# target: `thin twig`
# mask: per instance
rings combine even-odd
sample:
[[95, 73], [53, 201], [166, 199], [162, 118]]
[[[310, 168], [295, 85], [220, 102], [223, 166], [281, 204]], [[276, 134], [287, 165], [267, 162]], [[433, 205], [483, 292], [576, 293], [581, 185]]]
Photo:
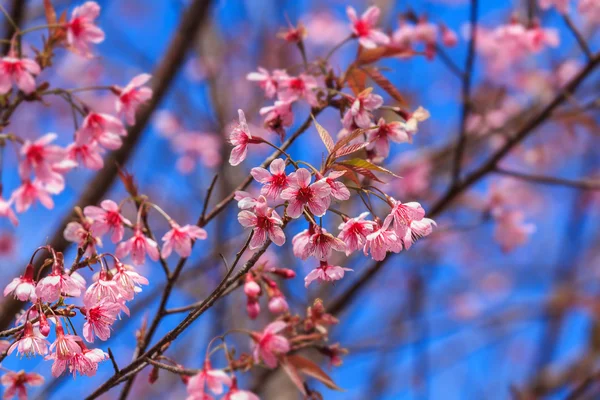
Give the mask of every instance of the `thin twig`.
[[497, 168], [493, 171], [499, 174], [510, 176], [519, 179], [535, 183], [550, 185], [562, 186], [585, 190], [600, 190], [600, 180], [570, 180], [548, 176], [536, 175], [529, 174], [498, 168]]

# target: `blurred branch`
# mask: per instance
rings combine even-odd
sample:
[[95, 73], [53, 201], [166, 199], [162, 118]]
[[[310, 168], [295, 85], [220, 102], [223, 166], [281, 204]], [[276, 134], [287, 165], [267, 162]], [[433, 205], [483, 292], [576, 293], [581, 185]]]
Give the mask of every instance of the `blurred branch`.
[[[14, 24], [19, 27], [21, 27], [25, 21], [27, 4], [27, 0], [12, 0], [10, 3], [10, 7], [7, 11], [13, 23], [9, 23], [7, 20], [5, 26], [5, 31], [3, 35], [3, 38], [10, 40], [16, 32]], [[5, 55], [9, 52], [12, 43], [2, 43], [2, 54]]]
[[588, 61], [592, 61], [593, 55], [585, 39], [574, 24], [568, 15], [564, 14], [563, 18], [567, 26], [574, 36], [579, 46], [584, 53]]
[[550, 185], [564, 186], [584, 190], [600, 190], [600, 180], [590, 180], [586, 179], [578, 180], [570, 180], [548, 176], [527, 174], [515, 171], [508, 170], [501, 168], [496, 168], [494, 172], [500, 174], [510, 176], [522, 180], [535, 183]]

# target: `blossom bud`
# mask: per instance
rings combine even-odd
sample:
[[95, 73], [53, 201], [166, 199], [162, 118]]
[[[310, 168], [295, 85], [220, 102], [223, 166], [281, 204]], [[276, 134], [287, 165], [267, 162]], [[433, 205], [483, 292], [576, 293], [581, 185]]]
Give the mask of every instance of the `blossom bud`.
[[244, 287], [244, 292], [248, 297], [252, 298], [256, 298], [260, 295], [261, 291], [260, 285], [250, 276], [252, 275], [247, 275], [246, 281]]
[[456, 34], [453, 30], [447, 28], [447, 27], [443, 26], [442, 29], [442, 37], [441, 39], [444, 46], [449, 47], [455, 47], [458, 41], [458, 38]]
[[279, 314], [288, 311], [289, 307], [287, 302], [283, 296], [282, 295], [278, 295], [271, 298], [268, 304], [269, 311], [274, 314]]
[[39, 330], [42, 335], [46, 337], [49, 335], [50, 331], [50, 326], [48, 322], [47, 318], [45, 314], [41, 313], [39, 319]]
[[271, 272], [285, 279], [292, 279], [296, 277], [296, 272], [290, 269], [284, 268], [276, 268], [269, 272]]
[[260, 312], [260, 304], [255, 300], [251, 298], [248, 298], [246, 309], [247, 309], [248, 316], [252, 319], [256, 319]]
[[153, 367], [149, 375], [148, 382], [151, 384], [153, 384], [158, 380], [159, 376], [159, 368], [157, 367]]

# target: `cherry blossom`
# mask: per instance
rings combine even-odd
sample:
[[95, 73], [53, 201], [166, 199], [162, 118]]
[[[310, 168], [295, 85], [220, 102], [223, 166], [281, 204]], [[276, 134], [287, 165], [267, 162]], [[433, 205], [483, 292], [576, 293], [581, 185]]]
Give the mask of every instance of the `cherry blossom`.
[[161, 253], [163, 258], [167, 258], [171, 254], [173, 250], [181, 257], [190, 257], [191, 251], [192, 241], [199, 240], [203, 240], [207, 238], [207, 232], [203, 229], [197, 226], [191, 225], [186, 225], [181, 227], [173, 221], [171, 221], [171, 228], [162, 238], [164, 244]]
[[327, 261], [321, 259], [319, 267], [311, 271], [305, 278], [305, 287], [308, 287], [313, 281], [318, 280], [322, 282], [330, 282], [342, 279], [346, 271], [352, 271], [352, 269], [342, 267], [330, 265]]
[[247, 155], [247, 147], [249, 143], [255, 143], [252, 137], [243, 111], [238, 109], [239, 123], [235, 125], [230, 134], [229, 140], [234, 147], [231, 152], [229, 160], [230, 164], [233, 166], [239, 165], [242, 161], [244, 161]]
[[264, 68], [258, 66], [258, 72], [252, 72], [247, 75], [247, 79], [250, 81], [254, 81], [258, 82], [260, 86], [264, 91], [267, 98], [273, 98], [277, 93], [279, 85], [279, 81], [283, 78], [287, 77], [286, 71], [282, 70], [274, 70], [272, 74]]
[[281, 101], [276, 101], [273, 106], [264, 107], [260, 109], [260, 115], [264, 115], [265, 117], [264, 123], [265, 127], [279, 134], [280, 138], [284, 138], [285, 132], [284, 127], [292, 126], [294, 115], [292, 111], [291, 102]]
[[249, 193], [244, 191], [236, 191], [234, 195], [234, 199], [238, 202], [238, 207], [241, 209], [250, 209], [255, 207], [258, 203], [258, 198], [255, 197]]
[[37, 283], [36, 290], [36, 294], [37, 298], [45, 302], [53, 302], [59, 299], [60, 295], [64, 295], [74, 297], [79, 297], [85, 288], [85, 280], [77, 273], [69, 274], [63, 270], [62, 266], [55, 262], [52, 272], [47, 276], [43, 278]]
[[95, 336], [104, 341], [108, 340], [111, 328], [121, 310], [121, 306], [105, 298], [98, 301], [90, 297], [86, 297], [84, 302], [85, 306], [85, 315], [86, 321], [83, 327], [83, 336], [85, 340], [91, 343], [94, 342], [94, 338]]
[[350, 197], [350, 192], [346, 186], [343, 183], [336, 180], [344, 175], [346, 171], [331, 171], [328, 175], [324, 177], [319, 174], [317, 175], [317, 179], [324, 179], [326, 183], [330, 186], [331, 190], [331, 196], [336, 199], [342, 201], [348, 200]]
[[358, 18], [356, 11], [353, 7], [347, 7], [347, 15], [351, 22], [351, 27], [353, 35], [358, 38], [360, 44], [366, 48], [375, 48], [378, 44], [387, 45], [390, 41], [389, 37], [375, 27], [378, 23], [380, 14], [380, 9], [375, 6], [371, 6]]
[[283, 336], [277, 334], [287, 327], [287, 324], [283, 321], [275, 321], [266, 326], [262, 332], [253, 332], [252, 338], [255, 342], [255, 345], [253, 353], [255, 362], [259, 362], [261, 360], [270, 368], [275, 368], [278, 363], [278, 356], [286, 354], [290, 349], [290, 345], [287, 339]]
[[220, 395], [224, 391], [223, 386], [231, 386], [232, 382], [231, 378], [223, 370], [213, 369], [209, 361], [205, 361], [203, 369], [197, 374], [190, 378], [187, 384], [188, 400], [197, 399], [207, 399], [206, 388], [208, 388], [213, 394]]
[[76, 142], [80, 144], [89, 144], [93, 141], [97, 141], [102, 146], [108, 149], [114, 150], [119, 149], [122, 145], [122, 137], [127, 135], [127, 131], [120, 120], [112, 115], [100, 113], [90, 112], [84, 119], [80, 128], [76, 134]]
[[113, 276], [113, 281], [117, 282], [121, 289], [120, 293], [126, 301], [132, 300], [136, 293], [142, 292], [141, 285], [148, 285], [149, 283], [148, 279], [136, 272], [132, 266], [123, 264], [119, 262], [116, 265], [117, 272]]
[[94, 236], [90, 230], [90, 223], [87, 222], [83, 225], [78, 222], [72, 221], [67, 224], [63, 233], [64, 238], [69, 241], [75, 243], [80, 247], [85, 249], [84, 255], [89, 256], [96, 252], [96, 246], [102, 246], [102, 242], [99, 238]]
[[16, 189], [14, 191], [11, 198], [15, 203], [15, 208], [18, 213], [21, 213], [28, 210], [37, 199], [42, 205], [48, 209], [52, 209], [54, 207], [54, 203], [47, 188], [45, 188], [41, 181], [37, 179], [32, 181], [28, 180], [24, 180], [21, 185]]
[[497, 223], [494, 233], [494, 238], [500, 245], [501, 249], [505, 252], [509, 252], [517, 247], [526, 243], [529, 238], [529, 236], [535, 232], [536, 228], [533, 224], [524, 222], [524, 215], [521, 211], [509, 210], [498, 210], [493, 213], [493, 215]]
[[95, 1], [88, 1], [83, 4], [73, 9], [70, 20], [67, 25], [67, 42], [70, 48], [77, 53], [87, 57], [92, 57], [90, 49], [89, 43], [97, 44], [102, 42], [105, 37], [104, 32], [93, 23], [100, 13], [100, 7]]
[[71, 358], [76, 354], [78, 354], [82, 352], [79, 344], [82, 340], [78, 336], [74, 335], [65, 334], [62, 326], [59, 322], [55, 329], [56, 336], [55, 340], [50, 347], [50, 351], [54, 351], [57, 360], [67, 360]]
[[268, 307], [270, 312], [274, 314], [280, 314], [289, 310], [289, 306], [284, 296], [280, 293], [278, 293], [278, 294], [274, 296], [269, 300]]
[[130, 125], [135, 125], [135, 114], [140, 105], [146, 102], [152, 97], [153, 91], [152, 89], [144, 85], [151, 79], [151, 75], [147, 74], [141, 74], [136, 76], [122, 89], [118, 87], [115, 87], [115, 91], [119, 94], [116, 103], [116, 110], [119, 115], [125, 118], [126, 123]]
[[35, 292], [34, 271], [34, 268], [32, 264], [28, 264], [25, 271], [24, 275], [20, 276], [19, 278], [15, 278], [8, 284], [4, 290], [4, 295], [5, 297], [11, 294], [17, 299], [21, 301], [29, 301], [34, 302], [37, 300], [37, 296]]
[[26, 385], [33, 386], [41, 386], [44, 382], [44, 378], [40, 375], [36, 373], [27, 373], [23, 370], [18, 372], [8, 371], [0, 378], [2, 385], [5, 386], [3, 399], [7, 400], [17, 396], [19, 400], [24, 400], [28, 398]]
[[569, 6], [570, 0], [540, 0], [539, 2], [539, 6], [540, 8], [545, 10], [549, 9], [553, 7], [559, 12], [563, 14], [567, 14], [569, 10]]
[[392, 224], [394, 232], [401, 238], [403, 238], [407, 231], [412, 221], [418, 221], [423, 219], [425, 215], [425, 212], [421, 205], [417, 202], [403, 203], [392, 198], [388, 198], [388, 200], [392, 206], [390, 213], [386, 218], [387, 222]]
[[600, 3], [596, 0], [580, 0], [578, 4], [578, 10], [581, 15], [585, 18], [588, 23], [593, 24], [600, 24]]
[[66, 151], [69, 159], [82, 164], [87, 168], [92, 170], [96, 170], [100, 169], [105, 165], [102, 157], [103, 152], [104, 152], [102, 148], [98, 146], [96, 142], [92, 142], [85, 144], [75, 142], [67, 146]]
[[253, 228], [253, 235], [249, 245], [249, 249], [256, 249], [262, 246], [266, 242], [267, 238], [277, 245], [282, 246], [285, 242], [285, 236], [281, 227], [283, 223], [282, 219], [275, 210], [268, 207], [265, 198], [261, 196], [253, 212], [248, 210], [242, 210], [238, 215], [238, 220], [242, 226], [249, 228]]
[[272, 161], [269, 167], [269, 171], [261, 167], [256, 167], [251, 170], [251, 174], [255, 180], [263, 185], [260, 193], [269, 199], [277, 199], [283, 190], [287, 188], [289, 184], [289, 179], [285, 172], [286, 162], [282, 159], [279, 158]]
[[391, 220], [386, 219], [382, 225], [377, 227], [378, 229], [374, 228], [373, 232], [367, 235], [363, 251], [366, 256], [370, 252], [373, 259], [377, 261], [381, 261], [386, 257], [387, 251], [391, 251], [397, 253], [402, 250], [402, 245], [396, 233], [388, 229]]
[[124, 225], [131, 225], [131, 222], [126, 218], [121, 215], [119, 206], [114, 201], [107, 199], [100, 202], [100, 207], [94, 206], [86, 206], [83, 211], [85, 216], [91, 220], [91, 231], [96, 236], [101, 236], [111, 231], [111, 239], [114, 244], [122, 240], [124, 233]]
[[113, 278], [107, 271], [103, 270], [98, 274], [98, 279], [87, 288], [84, 297], [84, 305], [94, 305], [103, 300], [103, 299], [112, 303], [120, 306], [121, 310], [127, 311], [123, 304], [125, 300], [123, 294], [123, 289], [116, 280], [112, 279]]
[[19, 340], [18, 340], [11, 345], [8, 350], [8, 354], [11, 354], [15, 349], [22, 356], [32, 356], [38, 354], [42, 356], [48, 354], [48, 347], [50, 343], [38, 332], [35, 332], [32, 324], [28, 321], [24, 325], [23, 333]]
[[34, 75], [38, 75], [41, 71], [40, 67], [35, 60], [24, 58], [18, 58], [9, 55], [0, 59], [0, 94], [4, 94], [10, 91], [14, 83], [21, 91], [27, 94], [34, 92], [36, 88]]
[[308, 244], [304, 250], [305, 254], [311, 255], [320, 260], [325, 260], [329, 258], [333, 250], [340, 252], [346, 252], [345, 242], [337, 238], [329, 233], [323, 228], [317, 226], [314, 233], [310, 237]]
[[310, 106], [317, 107], [319, 104], [316, 89], [318, 89], [318, 84], [316, 78], [313, 76], [305, 74], [301, 74], [296, 77], [290, 76], [282, 77], [280, 81], [280, 88], [279, 97], [281, 101], [289, 103], [296, 101], [303, 98]]
[[380, 96], [372, 93], [372, 88], [369, 88], [358, 94], [356, 98], [347, 95], [351, 105], [350, 107], [343, 116], [342, 122], [345, 129], [352, 131], [355, 127], [362, 128], [369, 128], [372, 124], [372, 116], [371, 112], [382, 106], [383, 102], [383, 98]]
[[122, 258], [131, 253], [132, 259], [135, 265], [142, 265], [145, 261], [146, 252], [152, 260], [157, 261], [160, 257], [157, 244], [155, 241], [145, 236], [139, 226], [134, 227], [134, 233], [132, 237], [126, 241], [121, 243], [117, 246], [116, 253], [117, 257]]
[[298, 218], [302, 213], [306, 207], [310, 212], [317, 216], [323, 216], [330, 204], [330, 199], [331, 189], [325, 180], [320, 180], [311, 184], [311, 175], [309, 171], [303, 168], [299, 168], [298, 170], [289, 175], [289, 187], [283, 190], [280, 196], [282, 199], [290, 201], [285, 212], [292, 218]]
[[369, 212], [364, 212], [357, 217], [349, 219], [339, 225], [340, 232], [338, 236], [345, 244], [345, 251], [347, 256], [359, 249], [363, 248], [366, 241], [366, 237], [372, 232], [375, 225], [375, 222], [364, 219], [369, 215]]

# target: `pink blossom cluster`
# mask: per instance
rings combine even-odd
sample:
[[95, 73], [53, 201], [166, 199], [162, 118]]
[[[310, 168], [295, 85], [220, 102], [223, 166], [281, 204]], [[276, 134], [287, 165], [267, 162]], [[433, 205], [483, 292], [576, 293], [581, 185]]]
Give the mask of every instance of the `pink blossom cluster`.
[[[29, 95], [39, 97], [54, 94], [63, 94], [80, 105], [71, 104], [73, 108], [78, 110], [83, 121], [75, 133], [73, 142], [64, 147], [54, 144], [58, 137], [57, 133], [48, 133], [34, 140], [23, 139], [16, 135], [5, 135], [4, 140], [11, 140], [20, 146], [17, 155], [19, 160], [18, 171], [21, 183], [7, 199], [0, 197], [0, 215], [8, 218], [15, 226], [18, 222], [16, 214], [25, 212], [37, 201], [50, 210], [55, 206], [52, 196], [61, 193], [65, 187], [65, 175], [77, 166], [96, 170], [103, 167], [103, 154], [105, 150], [116, 150], [122, 146], [122, 138], [128, 134], [121, 119], [109, 114], [95, 112], [72, 94], [77, 90], [88, 90], [84, 88], [73, 90], [47, 90], [48, 84], [37, 88], [36, 77], [42, 70], [38, 61], [24, 56], [13, 47], [7, 56], [0, 59], [0, 94], [11, 96], [13, 85], [21, 92], [14, 92], [14, 96]], [[102, 42], [105, 33], [94, 23], [100, 12], [100, 6], [91, 0], [74, 9], [69, 20], [63, 27], [66, 37], [64, 45], [78, 54], [91, 57], [89, 44]], [[152, 97], [152, 90], [145, 86], [151, 75], [143, 74], [136, 77], [124, 88], [116, 86], [108, 88], [116, 95], [114, 111], [130, 125], [135, 124], [135, 113], [138, 107]]]

